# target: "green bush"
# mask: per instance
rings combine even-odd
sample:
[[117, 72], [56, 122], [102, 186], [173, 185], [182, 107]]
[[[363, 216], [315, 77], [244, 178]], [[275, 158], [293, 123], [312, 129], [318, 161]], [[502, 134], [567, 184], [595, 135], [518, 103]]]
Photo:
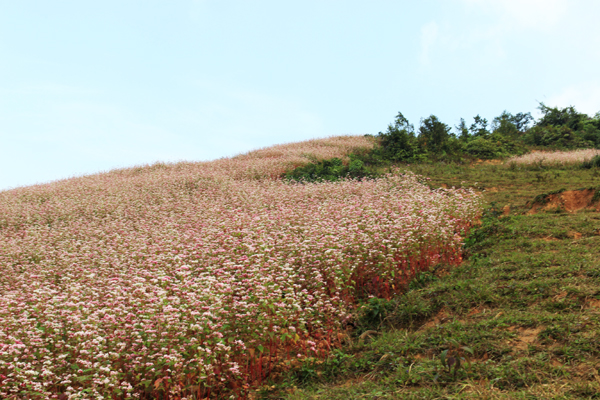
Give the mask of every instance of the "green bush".
[[585, 169], [598, 168], [600, 168], [600, 155], [596, 155], [590, 160], [586, 160], [582, 163], [581, 167]]
[[594, 147], [600, 148], [600, 127], [599, 129], [600, 123], [595, 120], [585, 121], [582, 133], [582, 138], [586, 141], [593, 143]]
[[322, 181], [337, 181], [344, 178], [363, 178], [373, 176], [367, 169], [363, 161], [355, 157], [351, 157], [349, 164], [345, 166], [341, 159], [335, 158], [319, 161], [300, 167], [286, 173], [285, 178], [289, 180], [309, 182]]
[[468, 142], [465, 147], [466, 152], [471, 155], [483, 159], [491, 159], [496, 158], [501, 156], [502, 154], [501, 150], [498, 145], [497, 142], [493, 142], [492, 140], [481, 137], [476, 137]]

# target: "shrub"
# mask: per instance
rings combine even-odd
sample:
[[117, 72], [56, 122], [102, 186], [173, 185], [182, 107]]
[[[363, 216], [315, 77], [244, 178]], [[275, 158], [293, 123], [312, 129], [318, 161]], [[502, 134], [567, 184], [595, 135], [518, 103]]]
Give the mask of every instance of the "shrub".
[[585, 169], [598, 168], [600, 168], [600, 155], [595, 155], [593, 158], [589, 159], [583, 161], [581, 166]]
[[338, 158], [334, 158], [318, 161], [295, 169], [286, 173], [285, 178], [290, 180], [310, 182], [327, 181], [337, 181], [344, 178], [362, 178], [373, 175], [368, 172], [363, 161], [357, 158], [353, 157], [348, 165], [344, 165], [342, 160]]
[[501, 153], [497, 144], [489, 139], [486, 139], [482, 137], [478, 137], [473, 139], [466, 144], [466, 152], [476, 157], [484, 159], [490, 159], [500, 157]]
[[341, 159], [337, 158], [330, 158], [332, 159], [323, 160], [316, 162], [297, 168], [285, 174], [287, 178], [291, 180], [306, 181], [335, 181], [340, 179], [345, 171], [345, 169]]
[[582, 131], [582, 138], [588, 142], [593, 143], [594, 147], [599, 148], [600, 146], [600, 128], [596, 125], [600, 125], [594, 120], [584, 122], [584, 127]]

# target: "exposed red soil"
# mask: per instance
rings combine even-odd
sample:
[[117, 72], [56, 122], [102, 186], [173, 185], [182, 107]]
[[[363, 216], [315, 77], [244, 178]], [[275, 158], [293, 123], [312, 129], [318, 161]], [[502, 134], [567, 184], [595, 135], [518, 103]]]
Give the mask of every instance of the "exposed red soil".
[[543, 211], [549, 211], [562, 210], [568, 212], [576, 212], [582, 210], [587, 210], [600, 211], [600, 202], [594, 201], [595, 189], [583, 189], [579, 190], [571, 190], [549, 195], [545, 198], [544, 202], [536, 202], [528, 212], [528, 214], [534, 214]]

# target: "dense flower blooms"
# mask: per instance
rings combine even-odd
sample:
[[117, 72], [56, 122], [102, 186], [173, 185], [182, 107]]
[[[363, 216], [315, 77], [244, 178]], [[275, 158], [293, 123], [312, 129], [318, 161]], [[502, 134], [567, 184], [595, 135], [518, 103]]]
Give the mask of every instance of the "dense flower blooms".
[[600, 154], [600, 150], [596, 149], [582, 149], [584, 150], [562, 151], [546, 152], [538, 151], [529, 153], [522, 156], [516, 156], [509, 159], [505, 162], [508, 164], [512, 163], [528, 165], [541, 164], [549, 166], [554, 165], [558, 165], [579, 164], [585, 161], [590, 160], [595, 156]]
[[277, 179], [287, 169], [311, 159], [343, 157], [353, 148], [372, 146], [366, 138], [343, 137], [273, 147], [232, 158], [203, 163], [156, 164], [0, 192], [0, 398], [8, 398], [20, 392], [42, 400], [62, 393], [74, 399], [123, 398], [154, 398], [157, 392], [169, 392], [171, 398], [191, 398], [192, 393], [206, 397], [228, 390], [242, 396], [252, 384], [261, 380], [279, 359], [290, 357], [325, 354], [334, 343], [333, 334], [341, 325], [358, 298], [372, 296], [387, 297], [402, 289], [416, 272], [440, 261], [459, 262], [462, 237], [480, 211], [480, 198], [469, 190], [432, 190], [415, 175], [394, 172], [380, 179], [311, 184], [290, 184]]

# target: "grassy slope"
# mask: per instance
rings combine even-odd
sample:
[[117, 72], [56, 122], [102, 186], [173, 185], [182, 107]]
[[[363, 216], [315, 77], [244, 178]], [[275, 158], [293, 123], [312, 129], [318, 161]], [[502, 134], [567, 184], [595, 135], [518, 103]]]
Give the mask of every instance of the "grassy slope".
[[[415, 166], [410, 169], [431, 178], [431, 186], [464, 185], [485, 189], [485, 199], [499, 210], [510, 203], [510, 216], [500, 219], [491, 211], [473, 236], [468, 258], [461, 267], [448, 270], [443, 268], [424, 276], [403, 296], [391, 302], [373, 303], [370, 308], [370, 325], [355, 330], [353, 342], [324, 362], [307, 361], [290, 369], [256, 394], [258, 398], [325, 399], [451, 399], [545, 399], [600, 398], [600, 214], [591, 212], [525, 215], [526, 203], [537, 195], [562, 188], [573, 189], [600, 185], [600, 175], [592, 170], [565, 169], [535, 170], [512, 170], [496, 165], [458, 166]], [[440, 360], [441, 351], [467, 345], [473, 352], [471, 368], [459, 368], [456, 374], [445, 371]], [[358, 334], [367, 329], [377, 329], [381, 334], [363, 341], [357, 339]]]

